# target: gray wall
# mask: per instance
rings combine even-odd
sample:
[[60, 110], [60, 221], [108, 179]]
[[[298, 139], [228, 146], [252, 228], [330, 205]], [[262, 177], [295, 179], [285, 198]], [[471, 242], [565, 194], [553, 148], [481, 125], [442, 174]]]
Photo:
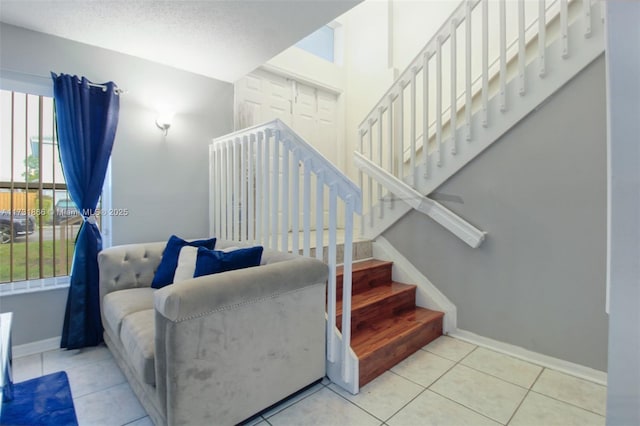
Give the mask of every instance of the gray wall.
[[640, 51], [637, 46], [640, 39], [640, 2], [607, 2], [607, 32], [606, 36], [608, 99], [609, 151], [610, 159], [608, 176], [610, 196], [609, 235], [610, 247], [609, 256], [610, 316], [607, 425], [640, 425], [640, 333], [640, 167], [640, 147], [639, 143], [640, 125]]
[[[165, 240], [172, 232], [187, 238], [208, 235], [208, 145], [213, 137], [227, 133], [233, 129], [233, 88], [231, 84], [114, 52], [0, 23], [0, 65], [5, 87], [15, 79], [51, 88], [50, 72], [83, 75], [95, 82], [115, 81], [126, 93], [121, 97], [119, 125], [112, 155], [112, 181], [113, 207], [129, 209], [128, 217], [113, 217], [113, 244]], [[29, 324], [16, 319], [13, 341], [18, 344], [60, 335], [64, 298], [52, 295], [63, 291], [6, 297], [0, 298], [0, 311], [29, 312]], [[176, 116], [167, 137], [155, 126], [156, 109], [162, 102], [175, 106]], [[37, 300], [48, 300], [45, 294], [51, 294], [51, 308], [38, 310]]]
[[608, 320], [605, 309], [606, 247], [606, 154], [605, 61], [600, 57], [537, 110], [519, 123], [491, 147], [439, 188], [436, 192], [460, 197], [464, 203], [442, 201], [445, 205], [489, 234], [481, 248], [472, 249], [424, 215], [412, 211], [383, 235], [443, 292], [457, 307], [459, 328], [484, 336], [603, 371], [607, 370], [607, 336]]

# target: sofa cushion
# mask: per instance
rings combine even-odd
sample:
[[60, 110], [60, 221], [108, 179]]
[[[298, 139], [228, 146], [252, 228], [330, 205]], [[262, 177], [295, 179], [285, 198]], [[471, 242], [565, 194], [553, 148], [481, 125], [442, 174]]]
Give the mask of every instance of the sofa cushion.
[[104, 327], [108, 327], [111, 333], [115, 337], [120, 337], [121, 327], [123, 319], [129, 314], [154, 308], [154, 295], [155, 289], [148, 288], [136, 288], [121, 290], [109, 293], [103, 299], [103, 303], [102, 308], [105, 321]]
[[151, 385], [155, 385], [155, 347], [154, 343], [155, 327], [155, 309], [149, 309], [128, 314], [122, 322], [121, 337], [121, 342], [123, 346], [129, 362], [144, 383]]
[[216, 238], [206, 239], [207, 240], [186, 241], [174, 235], [172, 235], [168, 241], [152, 282], [151, 287], [158, 289], [173, 283], [176, 268], [177, 268], [180, 251], [184, 246], [203, 247], [213, 250], [216, 243]]
[[209, 250], [203, 247], [198, 248], [194, 277], [197, 277], [251, 267], [259, 266], [261, 261], [263, 250], [263, 246], [256, 246], [254, 247], [242, 248], [227, 252], [216, 250]]

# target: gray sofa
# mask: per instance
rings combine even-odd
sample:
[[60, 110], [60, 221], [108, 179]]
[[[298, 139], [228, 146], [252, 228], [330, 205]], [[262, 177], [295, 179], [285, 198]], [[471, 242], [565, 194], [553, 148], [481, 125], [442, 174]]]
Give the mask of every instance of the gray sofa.
[[[327, 266], [316, 260], [265, 249], [261, 266], [201, 277], [173, 284], [158, 290], [149, 287], [161, 258], [165, 242], [117, 246], [103, 250], [99, 255], [101, 308], [105, 341], [142, 404], [156, 425], [231, 425], [246, 419], [324, 376], [325, 372], [325, 285], [328, 273]], [[238, 244], [218, 240], [216, 249]]]

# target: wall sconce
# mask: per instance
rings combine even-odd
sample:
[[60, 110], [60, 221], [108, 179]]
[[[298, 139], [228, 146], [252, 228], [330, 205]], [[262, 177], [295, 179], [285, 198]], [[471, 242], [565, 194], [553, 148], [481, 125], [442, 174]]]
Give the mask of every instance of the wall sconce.
[[174, 114], [173, 112], [165, 108], [163, 108], [158, 110], [156, 121], [156, 126], [164, 131], [165, 137], [168, 133], [168, 130], [171, 126]]

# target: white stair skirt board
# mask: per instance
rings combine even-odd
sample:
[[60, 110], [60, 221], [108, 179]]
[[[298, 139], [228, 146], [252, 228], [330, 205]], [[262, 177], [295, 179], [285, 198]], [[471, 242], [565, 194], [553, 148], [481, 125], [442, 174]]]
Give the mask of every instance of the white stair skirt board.
[[391, 243], [383, 237], [378, 237], [373, 244], [373, 257], [377, 259], [393, 261], [392, 274], [392, 279], [399, 282], [412, 283], [417, 285], [416, 298], [416, 305], [428, 309], [444, 312], [443, 327], [443, 333], [448, 333], [457, 329], [457, 310], [455, 305], [429, 281], [429, 279], [413, 266], [413, 264], [391, 245]]
[[[423, 178], [425, 171], [425, 163], [417, 165], [415, 170], [408, 170], [402, 180], [409, 185], [414, 175], [420, 177], [415, 188], [420, 194], [430, 194], [449, 178], [480, 154], [520, 121], [537, 108], [604, 52], [604, 32], [603, 25], [593, 25], [590, 38], [584, 38], [584, 28], [581, 21], [576, 21], [568, 29], [568, 36], [574, 45], [567, 59], [562, 58], [562, 40], [559, 39], [548, 45], [546, 50], [547, 72], [543, 78], [539, 77], [539, 59], [531, 61], [525, 69], [525, 77], [527, 88], [525, 96], [519, 96], [519, 78], [512, 79], [506, 86], [505, 94], [509, 108], [505, 111], [500, 110], [501, 96], [495, 96], [488, 101], [487, 112], [489, 119], [489, 127], [484, 127], [482, 123], [484, 113], [480, 111], [474, 114], [471, 121], [472, 140], [466, 141], [467, 129], [463, 126], [457, 128], [456, 135], [458, 146], [457, 155], [444, 155], [440, 167], [436, 164], [438, 160], [438, 152], [429, 153], [428, 161], [428, 178]], [[398, 194], [392, 208], [385, 204], [383, 218], [378, 218], [379, 203], [373, 207], [374, 217], [372, 226], [371, 211], [367, 211], [363, 216], [365, 238], [374, 239], [410, 211], [411, 207], [406, 203], [397, 201], [403, 197]], [[451, 138], [441, 146], [442, 153], [449, 153], [451, 149]]]
[[36, 354], [48, 351], [55, 350], [60, 348], [61, 336], [55, 337], [19, 345], [13, 346], [12, 350], [12, 354], [13, 358], [17, 358]]
[[521, 347], [484, 337], [465, 330], [457, 329], [448, 333], [449, 336], [480, 346], [526, 361], [548, 368], [565, 373], [605, 386], [607, 385], [607, 373], [578, 364], [550, 356], [538, 353]]

